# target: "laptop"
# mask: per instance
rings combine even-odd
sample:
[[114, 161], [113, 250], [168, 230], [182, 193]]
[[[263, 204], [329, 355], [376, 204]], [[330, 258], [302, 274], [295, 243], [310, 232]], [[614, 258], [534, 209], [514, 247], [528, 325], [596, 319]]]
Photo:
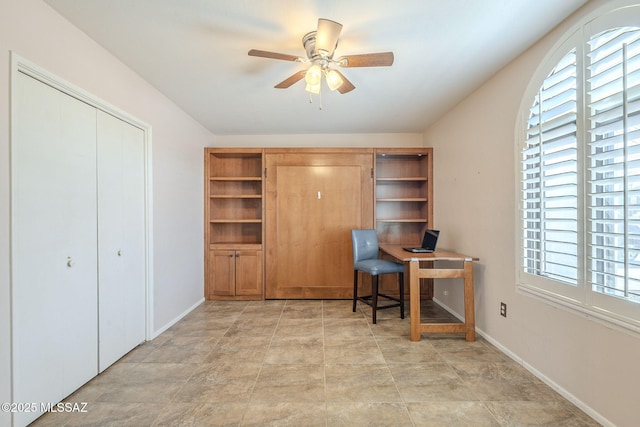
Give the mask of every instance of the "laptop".
[[424, 253], [433, 252], [436, 248], [437, 241], [439, 236], [439, 230], [426, 230], [423, 238], [421, 247], [408, 247], [402, 248], [406, 251], [416, 253]]

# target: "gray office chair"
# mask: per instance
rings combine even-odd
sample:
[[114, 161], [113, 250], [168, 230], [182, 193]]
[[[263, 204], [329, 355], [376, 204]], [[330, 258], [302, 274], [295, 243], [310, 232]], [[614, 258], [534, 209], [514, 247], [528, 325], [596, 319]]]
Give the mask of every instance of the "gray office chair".
[[[376, 325], [376, 316], [377, 310], [400, 306], [401, 318], [404, 319], [404, 266], [401, 264], [377, 258], [379, 250], [376, 230], [370, 229], [365, 230], [351, 230], [354, 262], [353, 313], [356, 309], [358, 299], [372, 308], [372, 322]], [[378, 293], [378, 276], [382, 274], [393, 274], [398, 273], [399, 294], [399, 298]], [[371, 295], [363, 296], [358, 296], [358, 271], [371, 275], [372, 279], [372, 291]], [[397, 303], [378, 307], [378, 297], [382, 297]]]

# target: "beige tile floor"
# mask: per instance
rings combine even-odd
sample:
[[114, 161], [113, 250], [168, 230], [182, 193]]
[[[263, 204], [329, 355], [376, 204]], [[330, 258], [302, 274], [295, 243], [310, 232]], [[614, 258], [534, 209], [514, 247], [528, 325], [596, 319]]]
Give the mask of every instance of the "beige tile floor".
[[[35, 426], [388, 426], [594, 426], [598, 424], [527, 371], [483, 339], [469, 344], [462, 335], [424, 335], [420, 342], [409, 342], [409, 317], [401, 320], [397, 309], [379, 311], [377, 325], [370, 324], [370, 307], [360, 304], [357, 314], [352, 312], [350, 301], [308, 300], [278, 300], [257, 302], [206, 302], [156, 339], [138, 347], [68, 398], [67, 402], [87, 402], [87, 413], [49, 413], [34, 422]], [[451, 315], [431, 302], [424, 302], [422, 313], [432, 319], [447, 319]]]

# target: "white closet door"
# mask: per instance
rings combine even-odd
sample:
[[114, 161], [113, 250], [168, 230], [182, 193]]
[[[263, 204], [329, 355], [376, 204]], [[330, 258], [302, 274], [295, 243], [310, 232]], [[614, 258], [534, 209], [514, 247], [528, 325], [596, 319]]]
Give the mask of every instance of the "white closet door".
[[[97, 374], [97, 309], [96, 136], [96, 109], [28, 76], [20, 73], [17, 81], [12, 122], [12, 258], [13, 402], [58, 402]], [[35, 413], [15, 413], [15, 425], [24, 425], [41, 414]]]
[[98, 236], [99, 274], [98, 278], [99, 298], [99, 367], [100, 373], [145, 339], [145, 204], [144, 159], [144, 134], [142, 130], [99, 110], [97, 135], [98, 149]]

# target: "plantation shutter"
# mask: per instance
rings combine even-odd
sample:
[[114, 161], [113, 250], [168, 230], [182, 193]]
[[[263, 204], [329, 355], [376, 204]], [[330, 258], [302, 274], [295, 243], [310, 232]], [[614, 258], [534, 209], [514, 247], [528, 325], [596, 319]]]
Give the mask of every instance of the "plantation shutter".
[[578, 194], [577, 123], [577, 75], [576, 52], [575, 48], [561, 60], [544, 81], [537, 94], [529, 116], [526, 138], [521, 160], [522, 174], [522, 206], [523, 268], [526, 273], [542, 276], [573, 285], [577, 284], [578, 274]]
[[588, 43], [589, 51], [587, 57], [587, 117], [588, 131], [587, 190], [589, 197], [587, 217], [588, 223], [588, 275], [592, 291], [600, 293], [640, 301], [640, 28], [616, 28], [593, 37]]

